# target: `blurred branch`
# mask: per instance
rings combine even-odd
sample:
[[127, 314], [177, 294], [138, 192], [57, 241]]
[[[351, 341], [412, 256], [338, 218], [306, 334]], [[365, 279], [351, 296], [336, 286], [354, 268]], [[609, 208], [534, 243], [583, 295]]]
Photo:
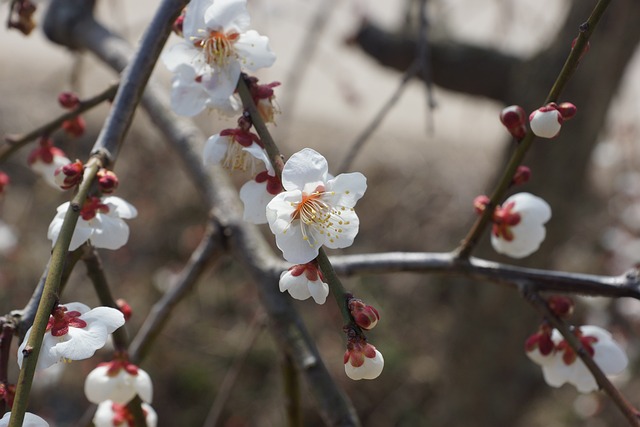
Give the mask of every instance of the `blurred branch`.
[[12, 154], [37, 137], [48, 135], [62, 126], [63, 122], [74, 118], [100, 104], [103, 102], [112, 100], [118, 88], [118, 82], [108, 87], [107, 89], [91, 98], [82, 101], [72, 110], [61, 115], [50, 122], [43, 125], [23, 135], [9, 135], [5, 136], [5, 141], [10, 144], [0, 149], [0, 163], [5, 162]]
[[465, 276], [517, 288], [522, 281], [527, 281], [533, 290], [577, 294], [592, 296], [621, 297], [631, 297], [640, 300], [640, 271], [635, 268], [619, 276], [605, 276], [526, 268], [494, 262], [472, 257], [468, 259], [458, 259], [454, 253], [411, 253], [394, 252], [390, 253], [364, 254], [330, 257], [336, 273], [346, 276], [400, 272], [429, 273], [439, 273]]
[[[522, 63], [521, 59], [492, 49], [456, 42], [429, 40], [429, 62], [433, 83], [443, 88], [467, 93], [472, 95], [483, 96], [506, 103], [508, 103], [508, 81], [516, 67]], [[375, 24], [365, 20], [351, 40], [355, 44], [383, 65], [402, 71], [407, 70], [414, 61], [419, 43], [417, 38], [388, 32], [379, 27]]]
[[554, 328], [558, 330], [574, 352], [578, 355], [589, 371], [594, 377], [600, 388], [604, 390], [627, 419], [631, 426], [640, 426], [640, 414], [626, 399], [617, 388], [613, 385], [566, 323], [553, 312], [549, 307], [546, 301], [538, 295], [538, 294], [526, 284], [523, 288], [524, 297], [551, 323]]
[[285, 354], [282, 362], [283, 378], [286, 402], [287, 424], [290, 427], [304, 427], [302, 416], [300, 383], [299, 382], [299, 376], [291, 357]]
[[216, 397], [205, 421], [202, 427], [215, 427], [220, 419], [225, 405], [237, 380], [239, 374], [243, 367], [249, 353], [265, 326], [266, 320], [266, 315], [261, 311], [255, 315], [253, 320], [249, 326], [249, 330], [244, 334], [245, 336], [243, 343], [236, 356], [231, 366], [227, 371], [223, 380], [218, 389], [218, 393]]

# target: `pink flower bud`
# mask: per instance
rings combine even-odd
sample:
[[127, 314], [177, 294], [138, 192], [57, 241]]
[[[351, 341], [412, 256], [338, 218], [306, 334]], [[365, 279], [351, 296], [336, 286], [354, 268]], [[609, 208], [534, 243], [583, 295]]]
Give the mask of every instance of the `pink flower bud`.
[[71, 92], [63, 92], [58, 95], [58, 101], [61, 106], [68, 109], [73, 109], [78, 106], [80, 102], [79, 98], [75, 93]]
[[118, 178], [114, 172], [108, 170], [103, 168], [99, 170], [97, 174], [98, 182], [98, 186], [100, 190], [103, 194], [109, 194], [114, 192], [117, 188], [119, 184]]
[[557, 106], [558, 110], [562, 116], [563, 120], [568, 120], [574, 117], [577, 112], [577, 109], [575, 105], [569, 102], [564, 102]]
[[526, 166], [520, 165], [517, 169], [512, 180], [512, 185], [520, 185], [525, 183], [529, 181], [531, 177], [531, 172], [530, 168]]
[[535, 135], [544, 138], [553, 138], [559, 133], [563, 121], [563, 117], [555, 103], [551, 103], [546, 106], [540, 108], [531, 113], [529, 117], [531, 129]]
[[558, 317], [565, 318], [569, 317], [573, 313], [574, 305], [574, 301], [570, 298], [565, 296], [553, 295], [548, 298], [547, 300], [549, 307]]
[[127, 321], [131, 318], [131, 317], [133, 313], [131, 307], [126, 300], [125, 300], [121, 298], [116, 300], [116, 304], [119, 310], [123, 313], [126, 322]]
[[8, 175], [5, 173], [0, 171], [0, 195], [4, 194], [5, 190], [5, 187], [10, 183], [10, 179]]
[[473, 203], [474, 207], [474, 211], [475, 210], [477, 214], [481, 214], [485, 211], [486, 207], [490, 204], [490, 200], [488, 196], [484, 195], [480, 195], [475, 198]]
[[503, 109], [500, 115], [500, 119], [503, 124], [515, 139], [519, 140], [523, 139], [527, 132], [526, 125], [526, 112], [519, 106], [513, 105]]
[[374, 328], [377, 324], [380, 318], [378, 311], [372, 306], [365, 304], [363, 301], [353, 298], [348, 301], [348, 307], [355, 322], [360, 328], [367, 330]]
[[76, 160], [76, 162], [70, 163], [59, 168], [54, 172], [55, 182], [63, 189], [69, 189], [74, 187], [82, 181], [84, 168], [83, 164], [80, 160]]
[[77, 116], [69, 120], [64, 121], [62, 124], [62, 128], [65, 132], [71, 136], [75, 137], [79, 137], [83, 135], [86, 128], [86, 124], [84, 120], [81, 116]]

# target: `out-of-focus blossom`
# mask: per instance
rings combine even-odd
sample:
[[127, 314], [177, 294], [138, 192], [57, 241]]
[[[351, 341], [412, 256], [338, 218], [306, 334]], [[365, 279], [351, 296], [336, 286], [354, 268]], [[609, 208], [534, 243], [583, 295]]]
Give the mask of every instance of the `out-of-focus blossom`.
[[[93, 423], [95, 427], [130, 427], [135, 425], [133, 415], [128, 409], [126, 405], [114, 403], [110, 399], [99, 404], [93, 419]], [[157, 415], [151, 406], [143, 402], [141, 406], [144, 415], [147, 427], [157, 427]]]
[[86, 378], [84, 388], [86, 397], [90, 402], [98, 404], [104, 401], [109, 400], [119, 404], [125, 404], [131, 401], [137, 394], [145, 402], [149, 403], [152, 401], [153, 389], [151, 379], [147, 373], [135, 365], [123, 359], [117, 359], [110, 362], [103, 363], [90, 372]]

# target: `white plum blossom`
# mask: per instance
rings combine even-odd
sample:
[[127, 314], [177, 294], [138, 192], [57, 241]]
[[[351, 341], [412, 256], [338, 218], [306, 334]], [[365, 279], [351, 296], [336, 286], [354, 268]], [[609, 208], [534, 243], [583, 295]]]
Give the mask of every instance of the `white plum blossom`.
[[311, 262], [303, 265], [295, 265], [286, 271], [282, 272], [279, 281], [279, 287], [281, 292], [288, 291], [291, 296], [295, 299], [301, 300], [305, 300], [312, 297], [317, 304], [324, 304], [329, 293], [329, 288], [327, 283], [325, 283], [321, 272], [315, 263]]
[[[113, 196], [101, 197], [89, 197], [83, 206], [68, 250], [73, 251], [90, 239], [92, 245], [98, 248], [103, 248], [115, 250], [126, 244], [129, 236], [129, 227], [123, 220], [137, 217], [137, 209], [121, 198]], [[49, 226], [48, 237], [52, 242], [52, 246], [56, 243], [67, 211], [71, 203], [67, 202], [57, 207], [57, 213]]]
[[282, 185], [273, 168], [264, 149], [259, 149], [251, 148], [244, 148], [244, 150], [251, 153], [254, 157], [258, 158], [264, 162], [266, 170], [259, 173], [251, 180], [244, 184], [241, 188], [239, 194], [244, 206], [243, 219], [248, 222], [255, 224], [267, 224], [266, 207], [273, 197], [283, 191]]
[[40, 143], [40, 146], [33, 150], [28, 157], [28, 163], [32, 170], [37, 173], [52, 187], [60, 190], [60, 188], [55, 177], [55, 171], [72, 162], [70, 159], [66, 157], [65, 153], [60, 149], [53, 146], [53, 142], [49, 139], [43, 138]]
[[[109, 400], [99, 403], [93, 419], [93, 423], [95, 427], [127, 427], [134, 424], [133, 416], [129, 411], [126, 405], [115, 403]], [[147, 427], [157, 427], [158, 416], [151, 406], [146, 403], [141, 404]]]
[[231, 115], [238, 112], [241, 107], [241, 102], [237, 96], [233, 95], [229, 97], [226, 103], [221, 100], [215, 102], [211, 99], [210, 92], [212, 77], [211, 75], [205, 75], [197, 76], [194, 67], [188, 64], [183, 63], [176, 68], [172, 81], [171, 104], [173, 111], [180, 115], [191, 117], [199, 114], [206, 108], [216, 108], [224, 114]]
[[540, 108], [531, 113], [529, 119], [532, 132], [537, 136], [544, 138], [554, 138], [559, 132], [563, 122], [563, 117], [560, 111], [558, 111], [557, 106], [553, 103]]
[[151, 403], [153, 394], [153, 388], [150, 376], [146, 372], [135, 365], [125, 360], [119, 360], [117, 359], [100, 365], [90, 372], [85, 381], [84, 389], [86, 397], [90, 402], [98, 404], [107, 400], [120, 404], [125, 404], [131, 401], [137, 394], [144, 402]]
[[205, 165], [219, 165], [226, 169], [233, 171], [237, 170], [244, 171], [248, 170], [253, 174], [257, 167], [260, 161], [264, 162], [266, 157], [262, 144], [258, 136], [244, 129], [238, 128], [233, 129], [226, 129], [212, 136], [205, 142], [205, 146], [203, 152], [203, 161]]
[[[37, 369], [45, 369], [59, 362], [63, 361], [87, 359], [106, 344], [108, 335], [125, 323], [123, 314], [118, 310], [107, 307], [99, 307], [91, 309], [83, 303], [75, 302], [57, 306], [50, 317], [44, 336], [37, 363]], [[25, 356], [24, 351], [28, 341], [32, 327], [27, 332], [23, 341], [18, 350], [17, 358], [20, 368]]]
[[272, 65], [275, 60], [275, 56], [268, 46], [268, 38], [250, 29], [250, 18], [246, 8], [246, 0], [192, 0], [187, 7], [182, 27], [184, 41], [170, 47], [162, 56], [163, 61], [170, 71], [177, 72], [181, 64], [187, 64], [193, 67], [195, 74], [194, 79], [199, 79], [208, 93], [209, 105], [227, 104], [235, 90], [242, 70], [253, 72]]
[[[22, 427], [49, 427], [49, 424], [45, 420], [38, 416], [32, 413], [26, 412], [24, 416], [24, 421], [23, 419]], [[0, 420], [0, 427], [7, 427], [9, 424], [11, 412], [7, 412]]]
[[[595, 379], [586, 366], [570, 347], [558, 331], [554, 329], [551, 336], [554, 346], [553, 351], [543, 355], [537, 348], [527, 351], [527, 355], [536, 363], [542, 367], [544, 379], [550, 386], [559, 387], [566, 383], [573, 384], [581, 394], [598, 390], [598, 385]], [[586, 325], [579, 328], [576, 332], [577, 337], [598, 366], [607, 375], [614, 375], [620, 373], [627, 367], [628, 359], [625, 353], [613, 339], [609, 332], [599, 327]]]
[[494, 211], [493, 220], [494, 224], [491, 236], [491, 243], [496, 251], [514, 258], [523, 258], [536, 251], [546, 236], [546, 230], [544, 225], [551, 217], [551, 209], [547, 202], [540, 198], [529, 193], [519, 193], [510, 197]]
[[314, 150], [306, 148], [291, 156], [284, 166], [282, 174], [282, 184], [285, 191], [275, 196], [267, 206], [267, 218], [271, 230], [275, 235], [277, 245], [286, 260], [298, 264], [305, 264], [317, 257], [319, 249], [323, 244], [331, 249], [350, 247], [358, 231], [359, 220], [353, 208], [358, 200], [362, 197], [366, 189], [366, 179], [361, 173], [349, 173], [341, 174], [334, 178], [329, 177], [327, 160]]
[[354, 343], [350, 342], [344, 356], [344, 362], [345, 372], [348, 377], [354, 380], [369, 379], [375, 379], [382, 373], [384, 366], [384, 359], [381, 353], [372, 345], [365, 342]]

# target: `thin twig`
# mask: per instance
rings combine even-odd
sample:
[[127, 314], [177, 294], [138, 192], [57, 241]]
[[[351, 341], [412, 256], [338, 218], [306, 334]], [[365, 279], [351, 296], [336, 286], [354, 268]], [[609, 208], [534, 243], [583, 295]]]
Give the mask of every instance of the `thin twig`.
[[405, 72], [398, 86], [389, 99], [385, 102], [381, 108], [376, 114], [372, 120], [364, 129], [358, 137], [349, 145], [349, 149], [337, 171], [342, 172], [349, 170], [355, 158], [364, 145], [375, 131], [381, 124], [383, 120], [400, 98], [409, 81], [420, 71], [420, 61], [416, 59]]
[[231, 366], [227, 371], [224, 378], [218, 389], [218, 392], [205, 421], [202, 427], [215, 427], [218, 423], [225, 405], [228, 399], [247, 358], [257, 339], [263, 330], [266, 324], [266, 318], [264, 312], [260, 311], [254, 317], [248, 329], [245, 333], [245, 338], [242, 345], [238, 351], [234, 360]]
[[15, 152], [31, 141], [39, 137], [50, 134], [62, 126], [65, 121], [70, 120], [89, 110], [103, 102], [112, 100], [118, 88], [118, 82], [108, 87], [107, 89], [91, 98], [81, 101], [78, 106], [71, 111], [65, 113], [45, 124], [23, 135], [9, 135], [5, 137], [5, 141], [9, 144], [4, 147], [0, 150], [0, 163], [4, 162]]
[[[511, 184], [513, 177], [535, 139], [533, 132], [529, 129], [527, 133], [514, 152], [497, 186], [491, 195], [490, 202], [485, 210], [472, 226], [466, 237], [462, 241], [456, 252], [461, 259], [470, 255], [490, 221], [495, 208], [501, 201]], [[589, 39], [611, 0], [599, 0], [587, 22], [581, 25], [576, 42], [548, 95], [543, 105], [556, 100], [574, 73]]]
[[589, 371], [594, 377], [599, 387], [607, 393], [614, 403], [627, 419], [631, 426], [640, 427], [640, 414], [611, 382], [583, 346], [565, 322], [554, 314], [546, 302], [536, 291], [530, 289], [525, 285], [523, 291], [525, 297], [551, 324], [556, 329], [557, 329], [574, 352], [578, 355]]

